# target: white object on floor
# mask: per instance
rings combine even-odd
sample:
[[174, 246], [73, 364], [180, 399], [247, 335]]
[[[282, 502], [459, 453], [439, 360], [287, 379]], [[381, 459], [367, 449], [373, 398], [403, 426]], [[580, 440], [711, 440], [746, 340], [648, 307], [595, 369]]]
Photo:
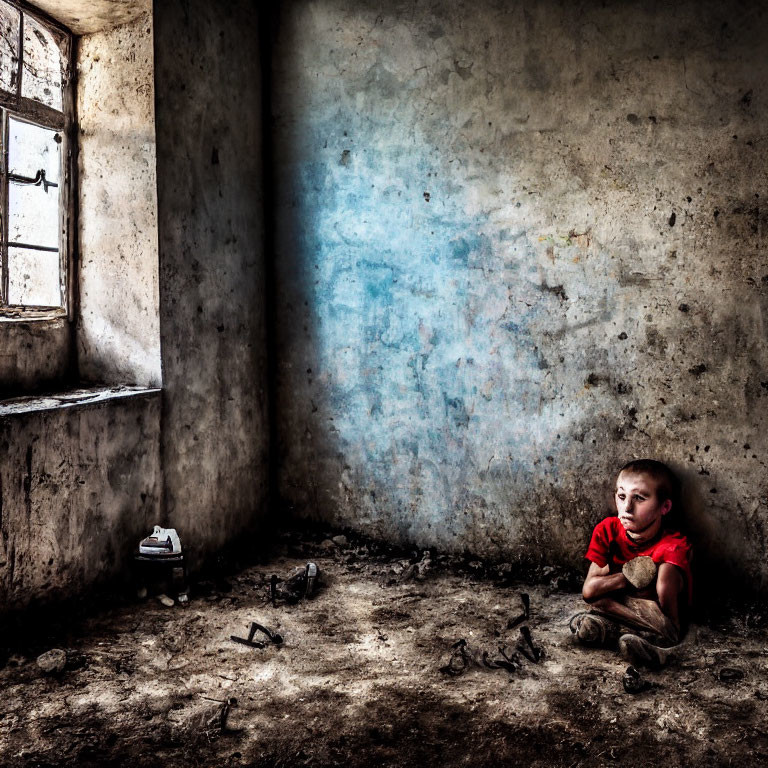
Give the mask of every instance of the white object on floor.
[[143, 555], [156, 556], [178, 555], [181, 554], [181, 546], [180, 539], [175, 529], [165, 528], [155, 525], [151, 535], [140, 542], [139, 549], [139, 553]]

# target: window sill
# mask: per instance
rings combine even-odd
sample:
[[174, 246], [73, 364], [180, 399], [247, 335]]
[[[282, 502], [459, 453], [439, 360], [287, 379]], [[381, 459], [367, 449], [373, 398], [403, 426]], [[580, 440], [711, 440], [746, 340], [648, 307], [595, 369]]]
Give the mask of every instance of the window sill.
[[19, 308], [6, 307], [0, 309], [0, 323], [5, 322], [21, 322], [36, 321], [55, 320], [62, 319], [67, 317], [67, 310], [63, 308], [35, 308], [31, 307]]
[[28, 413], [52, 410], [59, 410], [71, 408], [80, 408], [103, 405], [105, 403], [127, 398], [134, 398], [153, 397], [159, 395], [162, 389], [133, 386], [118, 386], [110, 387], [103, 386], [77, 389], [49, 395], [27, 396], [0, 401], [0, 418]]

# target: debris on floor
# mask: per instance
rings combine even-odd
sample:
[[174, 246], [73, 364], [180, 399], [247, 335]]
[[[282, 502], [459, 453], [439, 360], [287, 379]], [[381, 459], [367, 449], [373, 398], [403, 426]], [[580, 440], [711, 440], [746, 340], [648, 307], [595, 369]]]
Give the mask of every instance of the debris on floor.
[[262, 641], [257, 641], [253, 639], [257, 632], [264, 634], [271, 643], [275, 645], [281, 645], [283, 642], [283, 638], [279, 633], [275, 632], [264, 626], [256, 622], [252, 622], [250, 628], [247, 638], [242, 638], [234, 635], [230, 635], [230, 639], [235, 642], [246, 645], [253, 648], [259, 648], [261, 649], [266, 647], [266, 643]]
[[[100, 614], [42, 629], [4, 651], [5, 666], [0, 671], [0, 764], [14, 766], [101, 768], [120, 765], [249, 768], [405, 766], [461, 768], [467, 765], [584, 766], [645, 765], [756, 765], [768, 763], [768, 687], [768, 625], [753, 623], [762, 610], [722, 609], [708, 622], [693, 625], [688, 652], [662, 671], [630, 673], [629, 687], [643, 688], [630, 705], [623, 685], [628, 665], [613, 651], [581, 648], [572, 641], [567, 622], [582, 602], [577, 590], [555, 588], [556, 573], [535, 571], [538, 581], [515, 581], [512, 568], [431, 552], [426, 578], [384, 585], [380, 576], [424, 561], [423, 551], [401, 551], [344, 532], [348, 546], [323, 546], [337, 531], [287, 533], [277, 538], [276, 553], [236, 573], [224, 572], [194, 585], [190, 603], [168, 610], [154, 600], [124, 604], [109, 602]], [[282, 587], [295, 569], [306, 576], [297, 601], [269, 599], [273, 573]], [[52, 649], [62, 649], [67, 659], [62, 671], [45, 675], [35, 660]], [[306, 599], [307, 563], [316, 564], [324, 584]], [[231, 635], [266, 646], [261, 650], [231, 640]], [[437, 672], [442, 663], [455, 672]]]
[[238, 702], [236, 697], [230, 697], [225, 700], [212, 699], [208, 697], [203, 697], [204, 699], [220, 703], [212, 715], [204, 716], [202, 731], [208, 741], [212, 741], [224, 733], [230, 732], [228, 721], [231, 709], [238, 707]]
[[531, 661], [537, 664], [540, 660], [543, 653], [542, 649], [534, 645], [529, 627], [523, 625], [520, 629], [520, 633], [522, 640], [517, 646], [519, 651]]
[[412, 580], [422, 581], [426, 579], [432, 565], [433, 565], [430, 550], [424, 550], [419, 560], [415, 561], [401, 560], [385, 570], [380, 576], [379, 581], [383, 586], [391, 586], [406, 583]]
[[718, 671], [717, 676], [720, 682], [730, 683], [739, 681], [744, 678], [744, 674], [743, 670], [733, 667], [723, 667]]
[[486, 650], [479, 651], [469, 646], [465, 639], [461, 639], [451, 646], [452, 653], [447, 664], [441, 667], [439, 671], [447, 675], [455, 677], [461, 675], [473, 666], [483, 669], [504, 669], [509, 672], [515, 672], [521, 667], [518, 655], [505, 646], [499, 646], [495, 655]]
[[507, 621], [507, 629], [513, 629], [519, 624], [528, 619], [530, 614], [530, 599], [528, 593], [520, 593], [521, 612]]
[[623, 688], [627, 693], [635, 695], [650, 689], [654, 684], [643, 678], [638, 670], [633, 666], [628, 666], [623, 676], [622, 680]]
[[164, 607], [173, 607], [176, 601], [165, 593], [170, 592], [175, 593], [180, 604], [188, 601], [189, 587], [187, 581], [186, 567], [180, 537], [176, 530], [155, 525], [150, 535], [139, 542], [138, 550], [134, 556], [134, 579], [136, 583], [136, 595], [141, 599], [146, 598], [151, 588]]
[[41, 671], [46, 674], [57, 674], [63, 672], [66, 666], [67, 660], [67, 655], [65, 650], [55, 648], [42, 654], [37, 657], [36, 662]]
[[269, 595], [272, 605], [276, 607], [278, 600], [290, 604], [294, 604], [303, 598], [312, 598], [319, 585], [319, 578], [320, 574], [317, 564], [313, 562], [308, 562], [303, 566], [294, 568], [285, 579], [281, 579], [275, 574], [271, 574], [270, 581]]
[[[439, 668], [442, 673], [452, 676], [459, 676], [473, 666], [488, 669], [505, 669], [509, 672], [517, 672], [521, 667], [520, 654], [534, 664], [538, 664], [544, 654], [543, 649], [533, 643], [532, 635], [529, 627], [525, 625], [519, 628], [520, 636], [513, 651], [508, 644], [499, 645], [497, 653], [493, 655], [486, 650], [478, 651], [471, 647], [464, 638], [451, 645], [451, 655], [448, 663]], [[530, 616], [530, 596], [526, 593], [520, 593], [519, 597], [522, 610], [520, 614], [508, 620], [506, 626], [507, 630], [517, 627], [520, 622], [528, 620]]]

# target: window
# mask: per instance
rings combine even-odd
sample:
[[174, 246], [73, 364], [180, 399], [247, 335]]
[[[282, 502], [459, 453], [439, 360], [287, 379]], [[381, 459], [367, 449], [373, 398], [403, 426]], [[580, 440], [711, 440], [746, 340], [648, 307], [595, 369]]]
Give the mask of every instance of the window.
[[73, 163], [73, 104], [71, 52], [71, 37], [63, 28], [20, 5], [0, 0], [0, 210], [0, 316], [27, 318], [64, 316], [71, 308], [69, 282], [72, 227], [70, 197]]

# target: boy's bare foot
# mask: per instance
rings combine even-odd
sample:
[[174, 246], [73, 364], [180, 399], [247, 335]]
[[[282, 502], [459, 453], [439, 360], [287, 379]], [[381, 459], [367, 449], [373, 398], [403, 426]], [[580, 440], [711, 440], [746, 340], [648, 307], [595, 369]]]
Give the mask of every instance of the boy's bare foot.
[[673, 655], [672, 649], [666, 649], [655, 645], [637, 635], [631, 634], [624, 634], [619, 638], [618, 645], [620, 654], [632, 664], [655, 670], [660, 669], [668, 663]]
[[604, 616], [589, 612], [574, 615], [570, 621], [570, 629], [579, 644], [591, 647], [610, 647], [615, 645], [619, 632], [617, 624]]

